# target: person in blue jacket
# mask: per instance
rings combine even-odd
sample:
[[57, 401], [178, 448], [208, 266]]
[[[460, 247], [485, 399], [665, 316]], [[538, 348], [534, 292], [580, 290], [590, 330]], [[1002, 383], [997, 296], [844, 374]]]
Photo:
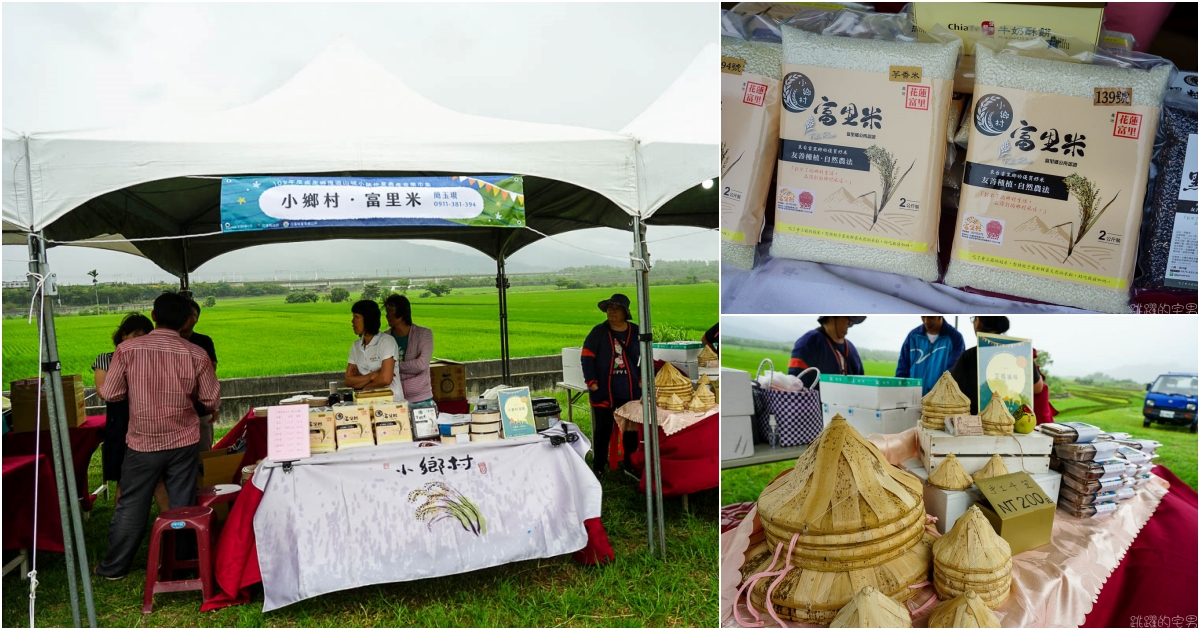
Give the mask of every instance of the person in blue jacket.
[[899, 359], [895, 373], [896, 377], [921, 379], [922, 383], [922, 396], [931, 390], [943, 373], [953, 367], [964, 350], [964, 341], [962, 335], [952, 326], [946, 323], [942, 316], [922, 316], [922, 325], [909, 332], [900, 350]]
[[[846, 337], [850, 327], [863, 322], [867, 318], [859, 316], [822, 316], [818, 318], [819, 327], [805, 334], [795, 343], [788, 368], [788, 374], [796, 376], [809, 367], [815, 367], [823, 374], [864, 375], [863, 364], [855, 347]], [[801, 378], [806, 387], [816, 387], [816, 377], [811, 373]]]
[[[610, 441], [615, 424], [614, 412], [627, 403], [642, 398], [640, 370], [639, 326], [631, 321], [629, 298], [623, 294], [614, 294], [611, 298], [598, 302], [598, 309], [606, 313], [606, 320], [592, 329], [585, 339], [581, 352], [581, 366], [588, 388], [593, 420], [593, 471], [600, 477], [607, 468]], [[621, 436], [624, 453], [623, 468], [628, 472], [632, 471], [631, 456], [638, 446], [638, 434], [634, 431], [627, 431]]]

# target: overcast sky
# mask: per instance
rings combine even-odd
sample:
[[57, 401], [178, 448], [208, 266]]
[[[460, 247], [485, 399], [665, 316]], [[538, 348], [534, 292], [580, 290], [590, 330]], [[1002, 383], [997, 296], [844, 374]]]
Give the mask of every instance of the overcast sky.
[[[616, 131], [634, 119], [662, 93], [704, 46], [717, 40], [719, 9], [716, 3], [652, 4], [21, 4], [3, 4], [3, 127], [19, 132], [122, 126], [150, 117], [218, 111], [251, 102], [282, 84], [340, 35], [346, 36], [420, 94], [460, 112], [519, 120], [576, 125]], [[151, 263], [128, 255], [64, 247], [51, 250], [50, 261], [62, 282], [84, 281], [87, 270], [101, 265], [110, 275], [167, 277]], [[649, 239], [663, 241], [651, 249], [657, 259], [717, 259], [717, 234], [694, 228], [650, 228]], [[520, 251], [509, 262], [531, 268], [558, 268], [574, 264], [620, 264], [545, 240]], [[285, 251], [257, 248], [229, 254], [200, 267], [198, 279], [253, 268], [280, 269], [274, 261], [313, 246], [300, 244]], [[622, 256], [631, 249], [631, 234], [609, 229], [592, 229], [558, 237], [565, 242]], [[476, 75], [497, 74], [519, 78], [520, 89], [480, 91]], [[4, 279], [22, 278], [23, 247], [4, 246]], [[491, 265], [486, 257], [461, 245], [420, 241]], [[331, 256], [352, 251], [353, 241], [321, 244]], [[395, 266], [419, 264], [420, 254], [396, 254]]]
[[[1010, 315], [1009, 336], [1032, 339], [1035, 349], [1050, 351], [1054, 363], [1050, 368], [1051, 373], [1064, 376], [1084, 376], [1099, 371], [1114, 377], [1148, 382], [1161, 372], [1172, 371], [1196, 372], [1198, 362], [1197, 339], [1197, 316], [1103, 315]], [[721, 318], [722, 336], [793, 342], [806, 332], [817, 327], [816, 316], [725, 316]], [[899, 350], [907, 333], [922, 323], [919, 316], [882, 316], [876, 315], [851, 328], [848, 337], [859, 349]], [[968, 348], [975, 345], [970, 315], [958, 316], [958, 327]], [[953, 325], [956, 317], [946, 315], [946, 321]]]

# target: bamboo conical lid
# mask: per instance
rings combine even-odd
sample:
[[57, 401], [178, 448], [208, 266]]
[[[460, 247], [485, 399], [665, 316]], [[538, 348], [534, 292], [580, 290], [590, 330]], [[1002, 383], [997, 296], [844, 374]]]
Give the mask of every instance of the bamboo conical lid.
[[929, 476], [928, 480], [931, 485], [948, 490], [964, 490], [974, 484], [972, 479], [952, 452], [935, 469]]
[[[829, 624], [864, 585], [873, 585], [883, 594], [900, 603], [913, 597], [919, 591], [908, 586], [928, 580], [931, 557], [930, 547], [933, 537], [926, 532], [905, 554], [873, 567], [847, 571], [824, 572], [794, 567], [786, 573], [772, 592], [771, 600], [776, 614], [785, 619], [809, 623]], [[767, 569], [773, 559], [775, 547], [765, 541], [753, 547], [747, 554], [748, 559], [742, 569], [743, 580]], [[767, 578], [757, 583], [751, 592], [750, 601], [758, 610], [765, 610], [765, 594], [773, 579]], [[784, 561], [781, 557], [773, 569], [781, 569]]]
[[933, 547], [936, 565], [940, 565], [964, 574], [986, 574], [1002, 568], [1012, 560], [1011, 548], [1008, 542], [996, 533], [991, 524], [976, 505], [972, 505], [964, 515], [957, 520], [949, 532], [934, 543]]
[[872, 586], [868, 585], [863, 587], [837, 615], [829, 626], [833, 628], [912, 628], [911, 616], [906, 607], [882, 593]]
[[699, 399], [704, 406], [704, 410], [710, 409], [716, 405], [716, 398], [714, 393], [710, 387], [704, 383], [698, 386], [694, 396], [694, 400]]
[[865, 439], [841, 415], [837, 415], [799, 458], [794, 469], [770, 484], [759, 497], [758, 510], [769, 544], [789, 543], [793, 535], [799, 533], [792, 560], [795, 566], [823, 571], [840, 571], [870, 567], [902, 555], [920, 538], [925, 523], [921, 482], [913, 475], [889, 464], [877, 447]]
[[999, 455], [994, 454], [982, 468], [971, 476], [976, 483], [980, 480], [988, 478], [1001, 476], [1009, 474], [1008, 470], [1002, 459]]
[[[655, 378], [655, 386], [658, 400], [665, 401], [662, 406], [667, 409], [675, 411], [683, 411], [691, 401], [693, 392], [691, 381], [672, 364], [667, 362], [659, 371]], [[682, 401], [679, 409], [669, 406], [672, 396], [676, 396]]]
[[1015, 419], [1008, 410], [999, 394], [993, 394], [992, 399], [981, 414], [981, 421], [986, 435], [1012, 435], [1015, 424]]
[[709, 346], [705, 345], [701, 351], [697, 359], [700, 365], [707, 367], [714, 367], [713, 363], [719, 361], [719, 357]]
[[662, 405], [663, 408], [672, 411], [685, 411], [687, 408], [687, 404], [676, 394], [672, 394]]
[[688, 406], [688, 410], [697, 413], [702, 413], [712, 408], [713, 404], [707, 404], [698, 396], [694, 396]]
[[699, 379], [697, 383], [697, 388], [702, 385], [706, 385], [711, 387], [715, 387], [714, 386], [708, 375], [704, 373]]
[[928, 627], [933, 628], [1001, 628], [1000, 622], [994, 614], [973, 591], [969, 590], [962, 594], [941, 604], [933, 611], [928, 622]]
[[667, 362], [659, 370], [655, 378], [655, 384], [656, 388], [665, 388], [675, 386], [684, 386], [691, 387], [691, 381], [684, 375], [672, 364]]
[[945, 412], [947, 416], [957, 413], [966, 413], [970, 408], [970, 399], [961, 390], [951, 375], [949, 371], [945, 371], [928, 394], [922, 397], [922, 406], [923, 410], [935, 412]]

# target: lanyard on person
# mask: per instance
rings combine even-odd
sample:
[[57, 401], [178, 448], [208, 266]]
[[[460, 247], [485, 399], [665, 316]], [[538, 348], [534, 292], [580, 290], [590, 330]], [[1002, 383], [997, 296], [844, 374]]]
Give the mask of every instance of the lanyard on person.
[[842, 353], [840, 352], [834, 347], [832, 342], [828, 335], [823, 335], [825, 338], [831, 350], [834, 354], [838, 363], [841, 374], [846, 375], [848, 374], [846, 360]]

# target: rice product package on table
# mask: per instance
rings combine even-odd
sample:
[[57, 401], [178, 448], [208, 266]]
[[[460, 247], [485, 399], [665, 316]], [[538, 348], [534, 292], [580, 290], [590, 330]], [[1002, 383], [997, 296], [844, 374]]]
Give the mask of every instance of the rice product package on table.
[[802, 13], [780, 27], [783, 34], [783, 106], [776, 194], [776, 221], [770, 255], [909, 275], [929, 281], [937, 280], [937, 235], [943, 167], [948, 147], [947, 134], [953, 72], [963, 44], [952, 34], [935, 31], [915, 39], [908, 14], [873, 14], [844, 10], [832, 14]]
[[1058, 503], [1058, 508], [1075, 517], [1086, 518], [1104, 516], [1115, 512], [1120, 505], [1113, 502], [1106, 502], [1082, 506], [1077, 506], [1061, 500]]
[[755, 250], [762, 232], [778, 143], [780, 107], [780, 85], [782, 46], [778, 27], [773, 20], [759, 16], [744, 17], [730, 11], [722, 11], [722, 67], [721, 222], [722, 261], [746, 269], [753, 267]]
[[[994, 51], [982, 42], [976, 44], [976, 79], [970, 139], [953, 249], [945, 279], [946, 284], [1104, 312], [1129, 312], [1130, 290], [1155, 132], [1163, 95], [1173, 66], [1161, 58], [1125, 52], [1121, 58], [1102, 48], [1070, 58], [1060, 52], [1057, 58], [1040, 38]], [[1072, 51], [1088, 48], [1081, 42]]]
[[[1197, 274], [1197, 104], [1194, 97], [1171, 91], [1163, 101], [1162, 121], [1155, 147], [1154, 163], [1157, 175], [1152, 185], [1143, 223], [1138, 267], [1141, 273], [1133, 284], [1139, 303], [1161, 301], [1165, 295], [1196, 303]], [[1196, 73], [1180, 73], [1184, 78], [1191, 77], [1191, 85], [1195, 83]], [[1140, 309], [1144, 312], [1158, 312], [1150, 309]]]

